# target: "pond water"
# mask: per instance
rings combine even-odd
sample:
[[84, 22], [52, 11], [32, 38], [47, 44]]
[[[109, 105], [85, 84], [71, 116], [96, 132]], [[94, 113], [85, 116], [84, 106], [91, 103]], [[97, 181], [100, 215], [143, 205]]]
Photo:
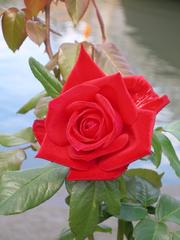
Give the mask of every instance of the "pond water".
[[[166, 93], [171, 100], [171, 104], [158, 116], [158, 124], [163, 124], [172, 120], [178, 120], [180, 115], [180, 33], [180, 1], [162, 0], [118, 0], [110, 1], [97, 1], [100, 7], [102, 15], [104, 18], [108, 36], [111, 41], [116, 43], [122, 53], [127, 59], [131, 66], [137, 74], [145, 75], [159, 93]], [[34, 118], [32, 111], [26, 115], [17, 115], [16, 112], [20, 106], [35, 94], [42, 90], [42, 88], [38, 81], [34, 79], [27, 64], [28, 58], [32, 56], [44, 64], [48, 61], [47, 56], [43, 53], [44, 49], [43, 46], [39, 48], [34, 44], [28, 40], [24, 42], [22, 48], [14, 54], [8, 49], [3, 39], [1, 30], [0, 33], [0, 127], [0, 132], [11, 132], [16, 131], [24, 127], [31, 126]], [[54, 49], [64, 41], [82, 40], [82, 34], [83, 22], [77, 30], [73, 30], [71, 24], [67, 21], [65, 25], [57, 26], [57, 22], [60, 17], [61, 9], [55, 9], [53, 16], [53, 20], [52, 24], [58, 29], [63, 29], [64, 36], [59, 40], [53, 37]], [[92, 16], [93, 12], [92, 8], [86, 15], [85, 20], [91, 24], [92, 28], [92, 34], [89, 40], [96, 41], [100, 41], [99, 35], [99, 30], [96, 18]], [[163, 163], [158, 172], [166, 171], [164, 179], [165, 183], [177, 183], [178, 180], [166, 159], [163, 159]], [[28, 160], [24, 162], [23, 168], [39, 166], [46, 164], [48, 162], [38, 159], [34, 159], [34, 152], [28, 151]], [[138, 162], [132, 165], [133, 167], [137, 166], [153, 168], [152, 164], [145, 162]], [[0, 7], [11, 6], [11, 1], [0, 1]], [[173, 138], [176, 149], [180, 154], [180, 144]], [[21, 6], [23, 1], [14, 1]]]

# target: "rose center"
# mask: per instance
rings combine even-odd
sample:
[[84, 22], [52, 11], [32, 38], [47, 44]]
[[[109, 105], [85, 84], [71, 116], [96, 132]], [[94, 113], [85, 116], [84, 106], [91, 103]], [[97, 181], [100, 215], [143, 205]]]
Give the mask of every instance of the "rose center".
[[82, 120], [80, 124], [80, 131], [82, 135], [89, 138], [93, 138], [95, 135], [99, 127], [99, 121], [95, 119], [91, 118], [86, 118]]

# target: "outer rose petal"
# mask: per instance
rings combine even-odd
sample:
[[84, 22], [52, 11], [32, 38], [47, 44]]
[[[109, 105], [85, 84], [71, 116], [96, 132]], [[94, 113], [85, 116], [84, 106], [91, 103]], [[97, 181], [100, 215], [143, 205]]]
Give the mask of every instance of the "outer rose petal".
[[127, 166], [111, 171], [108, 172], [101, 169], [99, 167], [96, 163], [94, 166], [85, 171], [79, 171], [75, 169], [70, 169], [69, 173], [68, 174], [67, 179], [72, 181], [77, 180], [113, 180], [120, 176], [121, 175], [126, 171], [127, 167]]
[[35, 120], [33, 124], [33, 131], [37, 140], [39, 143], [40, 144], [41, 144], [44, 138], [45, 134], [45, 120]]
[[105, 77], [90, 81], [89, 84], [94, 85], [100, 88], [101, 89], [99, 93], [103, 95], [109, 100], [112, 105], [118, 112], [123, 120], [126, 124], [131, 124], [135, 121], [137, 113], [136, 107], [127, 89], [123, 79], [119, 72]]
[[124, 80], [128, 90], [131, 95], [131, 96], [136, 104], [137, 107], [149, 110], [154, 111], [157, 113], [166, 105], [169, 103], [169, 100], [167, 96], [163, 96], [161, 97], [156, 93], [154, 91], [151, 85], [145, 80], [143, 76], [126, 76], [128, 77], [124, 77]]
[[36, 157], [45, 159], [56, 163], [70, 167], [81, 170], [87, 170], [90, 166], [94, 164], [94, 162], [89, 162], [89, 163], [79, 160], [74, 160], [70, 158], [67, 152], [67, 148], [66, 146], [62, 147], [59, 146], [54, 144], [46, 135], [42, 143], [41, 147], [36, 156]]
[[154, 124], [155, 118], [155, 113], [145, 110], [139, 110], [136, 122], [132, 125], [132, 132], [130, 137], [129, 135], [129, 143], [126, 148], [122, 151], [118, 153], [103, 159], [99, 162], [100, 168], [106, 171], [110, 171], [123, 167], [136, 160], [149, 154], [150, 154], [151, 150], [151, 143]]
[[80, 51], [77, 61], [72, 70], [64, 86], [62, 91], [64, 92], [73, 87], [76, 85], [78, 85], [90, 80], [100, 78], [106, 75], [103, 72], [95, 63], [85, 50], [83, 46], [81, 44]]
[[51, 140], [53, 142], [58, 145], [62, 145], [67, 144], [66, 131], [67, 124], [69, 120], [68, 112], [66, 108], [70, 104], [75, 101], [92, 101], [99, 90], [99, 87], [83, 84], [74, 87], [62, 94], [58, 97], [54, 99], [50, 102], [46, 119], [46, 128], [47, 134]]

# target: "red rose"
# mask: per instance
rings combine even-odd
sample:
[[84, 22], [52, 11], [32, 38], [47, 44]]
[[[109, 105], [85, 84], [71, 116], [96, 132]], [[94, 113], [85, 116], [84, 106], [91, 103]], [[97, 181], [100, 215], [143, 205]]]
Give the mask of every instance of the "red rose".
[[118, 73], [106, 76], [92, 60], [81, 45], [79, 57], [64, 86], [61, 95], [50, 102], [46, 119], [35, 121], [33, 127], [36, 137], [41, 146], [37, 156], [69, 167], [68, 180], [107, 180], [114, 179], [121, 175], [127, 168], [130, 163], [151, 153], [151, 142], [153, 129], [156, 115], [169, 101], [167, 96], [159, 97], [153, 90], [150, 84], [145, 80], [143, 76], [133, 76], [123, 77]]

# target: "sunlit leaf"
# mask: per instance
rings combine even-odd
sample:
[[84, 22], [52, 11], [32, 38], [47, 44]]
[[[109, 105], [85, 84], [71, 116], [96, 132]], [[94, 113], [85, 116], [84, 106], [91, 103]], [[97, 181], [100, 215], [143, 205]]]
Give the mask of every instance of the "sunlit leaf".
[[8, 147], [24, 144], [34, 142], [35, 140], [32, 130], [32, 129], [33, 128], [29, 127], [27, 128], [26, 128], [20, 131], [15, 133], [16, 134], [0, 134], [0, 145], [2, 145]]
[[88, 7], [90, 0], [65, 0], [66, 7], [69, 14], [74, 24], [76, 25], [84, 15]]
[[155, 171], [150, 169], [138, 168], [136, 169], [129, 169], [126, 173], [127, 176], [138, 176], [145, 179], [145, 180], [149, 182], [153, 185], [158, 188], [160, 188], [162, 185], [161, 181], [162, 175], [159, 174]]
[[2, 19], [2, 29], [4, 38], [9, 48], [14, 52], [21, 46], [27, 35], [25, 29], [26, 20], [25, 19], [25, 14], [24, 12], [19, 10], [16, 8], [10, 8], [4, 12]]
[[159, 201], [158, 205], [156, 209], [156, 216], [159, 221], [170, 221], [175, 223], [180, 224], [180, 201], [170, 196], [163, 194], [165, 195], [162, 195]]
[[3, 172], [8, 171], [19, 170], [23, 161], [25, 160], [26, 156], [25, 152], [24, 151], [20, 149], [16, 149], [16, 150], [0, 152], [0, 176], [1, 176]]
[[156, 136], [157, 136], [159, 141], [160, 141], [163, 153], [167, 158], [169, 161], [171, 166], [174, 170], [177, 176], [180, 177], [180, 161], [177, 155], [171, 142], [168, 138], [167, 136], [166, 136], [162, 133], [158, 131], [156, 132]]
[[47, 166], [42, 168], [33, 169], [22, 171], [18, 171], [8, 172], [3, 175], [1, 179], [0, 186], [0, 215], [8, 215], [21, 213], [27, 210], [35, 207], [52, 197], [59, 189], [62, 185], [68, 169], [62, 166], [55, 164], [51, 164]]
[[49, 101], [53, 98], [49, 97], [44, 97], [40, 99], [37, 104], [35, 108], [35, 111], [34, 112], [37, 118], [43, 118], [46, 114], [48, 109], [48, 105]]
[[38, 45], [40, 46], [45, 40], [46, 38], [46, 26], [38, 21], [36, 21], [28, 20], [26, 24], [26, 31], [30, 39]]
[[145, 219], [143, 220], [137, 224], [134, 230], [134, 232], [135, 240], [170, 240], [170, 237], [167, 226], [163, 223], [159, 223], [154, 221], [155, 220], [149, 219]]
[[162, 128], [164, 129], [164, 130], [172, 134], [180, 141], [180, 121], [176, 121], [174, 122], [173, 122], [169, 124]]
[[45, 89], [48, 94], [49, 95], [54, 98], [58, 96], [62, 88], [62, 86], [59, 80], [52, 75], [45, 67], [33, 58], [30, 58], [29, 60], [29, 64], [32, 71], [34, 75], [41, 83]]
[[43, 97], [47, 96], [47, 94], [44, 90], [43, 92], [41, 92], [37, 94], [33, 97], [18, 110], [17, 113], [21, 114], [25, 114], [26, 113], [34, 108], [35, 108], [35, 107], [40, 99]]
[[31, 11], [32, 16], [36, 16], [39, 12], [39, 11], [43, 10], [45, 6], [49, 3], [49, 0], [37, 0], [39, 1], [35, 0], [24, 0], [25, 5], [28, 10]]
[[95, 61], [100, 67], [102, 69], [107, 73], [109, 74], [113, 73], [118, 72], [118, 71], [122, 73], [122, 75], [131, 75], [132, 73], [132, 71], [130, 70], [128, 65], [121, 52], [117, 48], [114, 44], [110, 43], [103, 43], [105, 44], [101, 44], [95, 45], [94, 57]]

